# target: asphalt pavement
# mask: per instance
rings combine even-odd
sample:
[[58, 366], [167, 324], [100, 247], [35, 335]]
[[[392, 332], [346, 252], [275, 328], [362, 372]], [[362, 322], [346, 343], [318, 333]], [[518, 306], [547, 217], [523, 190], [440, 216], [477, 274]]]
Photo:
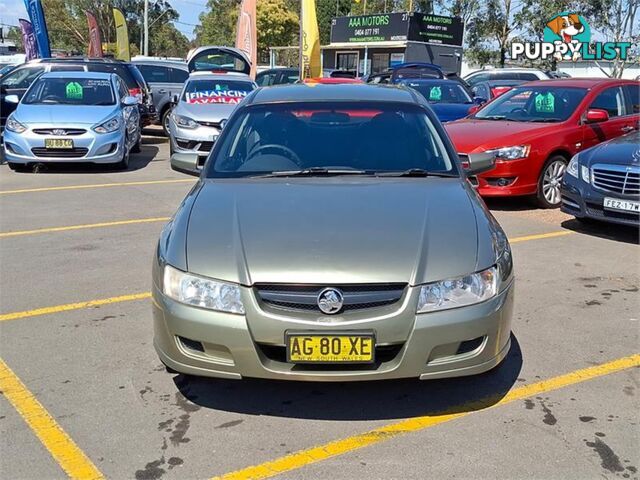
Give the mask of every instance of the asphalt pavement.
[[0, 479], [94, 478], [135, 479], [267, 478], [300, 479], [639, 479], [640, 457], [640, 348], [640, 254], [637, 231], [606, 225], [585, 227], [560, 212], [537, 210], [524, 200], [491, 201], [488, 205], [512, 241], [517, 279], [512, 348], [506, 360], [493, 371], [474, 377], [422, 382], [415, 380], [346, 384], [200, 379], [167, 373], [153, 352], [150, 289], [151, 259], [160, 230], [196, 180], [170, 170], [166, 139], [147, 135], [141, 154], [132, 156], [132, 167], [124, 173], [94, 166], [47, 168], [39, 173], [15, 173], [0, 164]]

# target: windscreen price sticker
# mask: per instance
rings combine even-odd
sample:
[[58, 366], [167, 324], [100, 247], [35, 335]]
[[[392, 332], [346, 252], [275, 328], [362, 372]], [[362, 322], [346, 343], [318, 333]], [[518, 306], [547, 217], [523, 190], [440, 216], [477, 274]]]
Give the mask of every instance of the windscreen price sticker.
[[186, 101], [190, 104], [238, 104], [248, 95], [249, 91], [233, 90], [229, 90], [225, 91], [213, 91], [191, 92], [186, 92]]

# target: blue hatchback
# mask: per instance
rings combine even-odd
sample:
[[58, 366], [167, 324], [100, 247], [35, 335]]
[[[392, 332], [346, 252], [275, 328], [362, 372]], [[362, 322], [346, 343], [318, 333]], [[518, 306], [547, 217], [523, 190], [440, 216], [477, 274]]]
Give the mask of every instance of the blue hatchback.
[[412, 88], [425, 97], [441, 122], [443, 123], [460, 119], [466, 117], [469, 113], [469, 108], [475, 104], [474, 100], [459, 82], [454, 80], [440, 79], [420, 79], [410, 78], [399, 81], [399, 84]]

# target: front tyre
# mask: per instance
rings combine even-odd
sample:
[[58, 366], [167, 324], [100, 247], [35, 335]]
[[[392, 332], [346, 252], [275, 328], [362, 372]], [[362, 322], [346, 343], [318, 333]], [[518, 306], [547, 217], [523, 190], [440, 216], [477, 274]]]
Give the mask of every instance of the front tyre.
[[169, 107], [164, 110], [164, 111], [161, 118], [161, 123], [164, 133], [165, 137], [170, 137], [169, 120], [172, 109]]
[[559, 207], [561, 203], [561, 182], [568, 163], [567, 159], [560, 155], [555, 155], [548, 159], [541, 171], [538, 183], [536, 198], [536, 202], [541, 208], [550, 209]]
[[8, 166], [12, 171], [17, 172], [26, 172], [28, 169], [26, 164], [17, 163], [11, 162], [7, 162]]
[[131, 152], [136, 154], [141, 152], [142, 150], [141, 144], [142, 140], [142, 136], [140, 134], [137, 141], [132, 147]]
[[127, 170], [129, 165], [129, 159], [130, 153], [128, 147], [127, 148], [128, 143], [128, 139], [125, 139], [125, 140], [123, 144], [123, 155], [121, 160], [114, 165], [115, 170]]

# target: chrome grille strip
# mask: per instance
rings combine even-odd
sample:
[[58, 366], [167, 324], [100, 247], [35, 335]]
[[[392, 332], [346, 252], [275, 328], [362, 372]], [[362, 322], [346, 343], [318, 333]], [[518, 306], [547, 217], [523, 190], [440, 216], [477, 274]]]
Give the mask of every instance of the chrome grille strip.
[[640, 167], [610, 164], [597, 164], [592, 166], [592, 185], [602, 190], [627, 195], [636, 195], [640, 193]]
[[373, 308], [392, 304], [400, 300], [407, 284], [373, 284], [371, 285], [346, 285], [342, 286], [322, 285], [256, 285], [255, 290], [258, 298], [268, 306], [289, 310], [320, 311], [317, 305], [318, 295], [327, 287], [332, 287], [340, 290], [343, 295], [343, 310], [348, 311], [369, 308]]

